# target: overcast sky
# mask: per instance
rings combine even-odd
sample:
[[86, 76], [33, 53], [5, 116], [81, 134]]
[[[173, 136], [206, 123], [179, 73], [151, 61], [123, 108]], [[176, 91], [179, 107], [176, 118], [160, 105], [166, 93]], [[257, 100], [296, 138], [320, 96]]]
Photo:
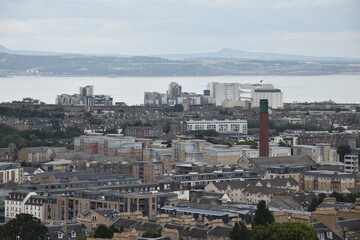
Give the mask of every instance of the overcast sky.
[[319, 56], [360, 57], [360, 0], [0, 0], [0, 44], [11, 49], [24, 50], [37, 50], [82, 53], [107, 53], [137, 55], [144, 55], [166, 53], [190, 53], [211, 51], [227, 48], [248, 51], [271, 52]]

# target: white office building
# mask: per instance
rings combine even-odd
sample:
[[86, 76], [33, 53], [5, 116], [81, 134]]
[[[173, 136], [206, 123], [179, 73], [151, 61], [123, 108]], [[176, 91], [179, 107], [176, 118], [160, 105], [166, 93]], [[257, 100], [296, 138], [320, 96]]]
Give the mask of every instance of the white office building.
[[258, 88], [260, 89], [255, 89], [252, 94], [252, 100], [251, 105], [254, 109], [254, 107], [259, 107], [260, 100], [263, 99], [267, 99], [269, 103], [269, 107], [272, 108], [283, 108], [283, 93], [278, 89], [272, 89]]
[[238, 83], [225, 83], [211, 82], [213, 83], [209, 83], [207, 87], [210, 92], [210, 103], [220, 106], [226, 103], [227, 102], [238, 101], [240, 98], [240, 84]]
[[238, 119], [239, 120], [207, 120], [195, 121], [193, 120], [187, 121], [187, 129], [188, 131], [209, 130], [213, 129], [220, 133], [234, 133], [247, 134], [248, 131], [247, 126], [247, 121]]

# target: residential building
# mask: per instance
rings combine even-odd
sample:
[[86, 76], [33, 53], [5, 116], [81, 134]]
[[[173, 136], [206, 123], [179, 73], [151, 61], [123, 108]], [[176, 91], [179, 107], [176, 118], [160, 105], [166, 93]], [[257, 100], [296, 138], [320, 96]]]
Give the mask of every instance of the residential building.
[[205, 148], [211, 148], [212, 144], [209, 143], [204, 140], [200, 140], [182, 141], [176, 140], [178, 141], [173, 141], [172, 146], [172, 159], [173, 161], [183, 163], [188, 161], [191, 162], [201, 162], [202, 160], [202, 153]]
[[333, 171], [319, 170], [317, 171], [309, 171], [301, 173], [300, 178], [301, 187], [305, 192], [309, 192], [319, 190], [332, 192], [334, 191], [341, 192], [348, 188], [353, 188], [357, 187], [358, 178], [357, 174], [353, 173], [344, 173]]
[[45, 221], [45, 204], [47, 200], [46, 197], [39, 196], [36, 192], [32, 192], [19, 190], [20, 191], [15, 191], [11, 192], [5, 202], [5, 220], [6, 222], [16, 217], [17, 214], [24, 213], [31, 214], [35, 217], [39, 218], [41, 221]]
[[257, 204], [260, 200], [264, 200], [268, 203], [274, 199], [278, 199], [288, 197], [290, 193], [292, 194], [299, 189], [299, 184], [291, 178], [289, 179], [283, 179], [261, 180], [247, 180], [243, 181], [221, 182], [217, 182], [208, 184], [205, 188], [206, 191], [211, 191], [217, 193], [226, 194], [230, 199], [233, 202], [249, 204]]
[[265, 178], [268, 179], [272, 179], [293, 178], [295, 181], [300, 182], [300, 175], [301, 173], [309, 170], [309, 167], [307, 166], [291, 166], [285, 165], [287, 166], [278, 166], [270, 167], [266, 169], [266, 173]]
[[203, 157], [203, 162], [207, 163], [208, 164], [220, 164], [218, 163], [235, 165], [239, 161], [241, 154], [241, 149], [237, 147], [230, 147], [227, 145], [216, 145], [212, 148], [204, 148], [202, 153]]
[[48, 162], [54, 158], [57, 154], [66, 152], [68, 148], [64, 147], [46, 147], [42, 146], [40, 147], [36, 147], [22, 148], [18, 153], [18, 160], [33, 163], [39, 163]]
[[315, 169], [317, 165], [317, 163], [307, 156], [286, 156], [272, 157], [268, 157], [248, 158], [243, 156], [239, 161], [239, 167], [248, 168], [262, 169], [265, 170], [270, 167], [292, 166], [301, 166], [308, 167], [311, 169]]
[[160, 136], [163, 134], [162, 129], [160, 126], [129, 126], [125, 128], [125, 135], [133, 136], [138, 137], [151, 138], [155, 138]]
[[0, 148], [0, 162], [8, 162], [15, 161], [17, 158], [18, 149], [14, 143], [10, 143], [7, 148]]
[[358, 173], [359, 169], [359, 156], [357, 155], [346, 155], [344, 156], [345, 172], [352, 173]]
[[76, 221], [80, 223], [82, 223], [87, 226], [88, 229], [94, 229], [96, 228], [100, 225], [104, 225], [109, 226], [116, 220], [119, 215], [120, 212], [118, 210], [110, 209], [94, 209], [92, 210], [87, 210], [81, 213], [76, 217]]
[[50, 222], [60, 220], [70, 220], [85, 211], [90, 210], [102, 209], [105, 210], [116, 210], [120, 213], [129, 213], [142, 212], [143, 216], [147, 216], [149, 217], [154, 216], [159, 213], [160, 208], [166, 204], [172, 204], [177, 201], [177, 195], [173, 193], [154, 193], [148, 192], [140, 193], [142, 192], [132, 193], [120, 192], [109, 190], [84, 190], [78, 191], [72, 196], [61, 196], [49, 197], [46, 206], [46, 213], [45, 211], [46, 220]]
[[247, 125], [247, 121], [238, 119], [236, 120], [203, 120], [199, 121], [193, 120], [187, 121], [187, 129], [188, 131], [209, 130], [214, 130], [220, 133], [244, 134], [248, 133]]
[[108, 156], [120, 156], [132, 158], [139, 160], [142, 160], [142, 142], [136, 142], [136, 138], [134, 137], [118, 135], [107, 135], [105, 136], [82, 136], [74, 138], [74, 150], [77, 151], [83, 152], [87, 154], [102, 154]]
[[43, 164], [42, 167], [45, 171], [49, 172], [54, 171], [66, 172], [70, 171], [74, 169], [74, 165], [73, 165], [71, 160], [59, 159], [57, 160], [48, 162]]
[[171, 161], [153, 162], [148, 162], [143, 161], [139, 162], [132, 162], [132, 174], [134, 177], [139, 178], [144, 182], [150, 182], [154, 181], [159, 177], [165, 174], [171, 174], [175, 173], [175, 162]]
[[22, 168], [20, 163], [0, 163], [0, 184], [11, 182], [20, 183], [24, 182], [23, 181], [23, 168]]
[[322, 143], [318, 143], [314, 145], [299, 145], [293, 146], [293, 155], [309, 156], [312, 159], [318, 163], [329, 162], [339, 162], [339, 156], [337, 153], [337, 149], [332, 147], [331, 146], [330, 144]]

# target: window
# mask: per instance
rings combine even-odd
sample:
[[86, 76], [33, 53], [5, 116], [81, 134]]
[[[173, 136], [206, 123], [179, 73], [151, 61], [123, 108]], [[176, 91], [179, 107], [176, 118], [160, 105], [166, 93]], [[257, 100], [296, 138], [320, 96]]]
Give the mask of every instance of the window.
[[92, 221], [95, 222], [97, 221], [97, 216], [92, 216]]
[[64, 235], [63, 233], [59, 232], [58, 235], [58, 239], [63, 239]]
[[73, 231], [71, 233], [71, 238], [76, 238], [76, 233], [77, 232]]

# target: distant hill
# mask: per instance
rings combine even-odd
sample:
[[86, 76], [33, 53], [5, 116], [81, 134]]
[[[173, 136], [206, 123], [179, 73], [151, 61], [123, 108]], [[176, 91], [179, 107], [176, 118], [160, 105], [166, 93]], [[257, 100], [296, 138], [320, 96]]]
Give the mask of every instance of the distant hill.
[[[203, 61], [226, 60], [253, 60], [276, 61], [312, 61], [319, 62], [317, 61], [349, 62], [353, 62], [360, 63], [360, 58], [331, 57], [306, 56], [290, 54], [269, 53], [241, 51], [227, 48], [224, 48], [218, 51], [201, 53], [179, 54], [164, 54], [150, 55], [147, 57], [158, 57], [165, 58], [170, 60]], [[0, 53], [5, 53], [21, 55], [47, 56], [56, 55], [83, 55], [87, 56], [120, 57], [129, 58], [133, 56], [115, 53], [111, 54], [87, 54], [69, 53], [65, 53], [42, 51], [20, 50], [12, 50], [0, 45]]]
[[360, 59], [353, 58], [335, 57], [323, 57], [309, 56], [305, 56], [290, 54], [269, 53], [253, 52], [240, 51], [227, 48], [225, 48], [218, 51], [212, 52], [203, 53], [185, 54], [166, 54], [154, 55], [156, 56], [165, 58], [173, 60], [203, 60], [226, 59], [238, 59], [242, 60], [246, 59], [251, 60], [279, 61], [333, 61], [360, 62]]
[[22, 50], [13, 50], [9, 49], [2, 45], [0, 45], [0, 53], [4, 53], [20, 55], [38, 55], [42, 56], [57, 55], [63, 55], [64, 53], [49, 52], [45, 51], [40, 51]]
[[224, 49], [218, 52], [197, 54], [168, 55], [150, 56], [140, 56], [132, 57], [120, 55], [92, 55], [66, 54], [50, 52], [24, 51], [10, 50], [0, 45], [0, 77], [32, 75], [39, 76], [109, 76], [113, 77], [120, 76], [216, 76], [267, 75], [318, 75], [341, 74], [360, 74], [360, 60], [344, 58], [323, 58], [278, 54], [252, 53], [237, 51], [229, 49]]

